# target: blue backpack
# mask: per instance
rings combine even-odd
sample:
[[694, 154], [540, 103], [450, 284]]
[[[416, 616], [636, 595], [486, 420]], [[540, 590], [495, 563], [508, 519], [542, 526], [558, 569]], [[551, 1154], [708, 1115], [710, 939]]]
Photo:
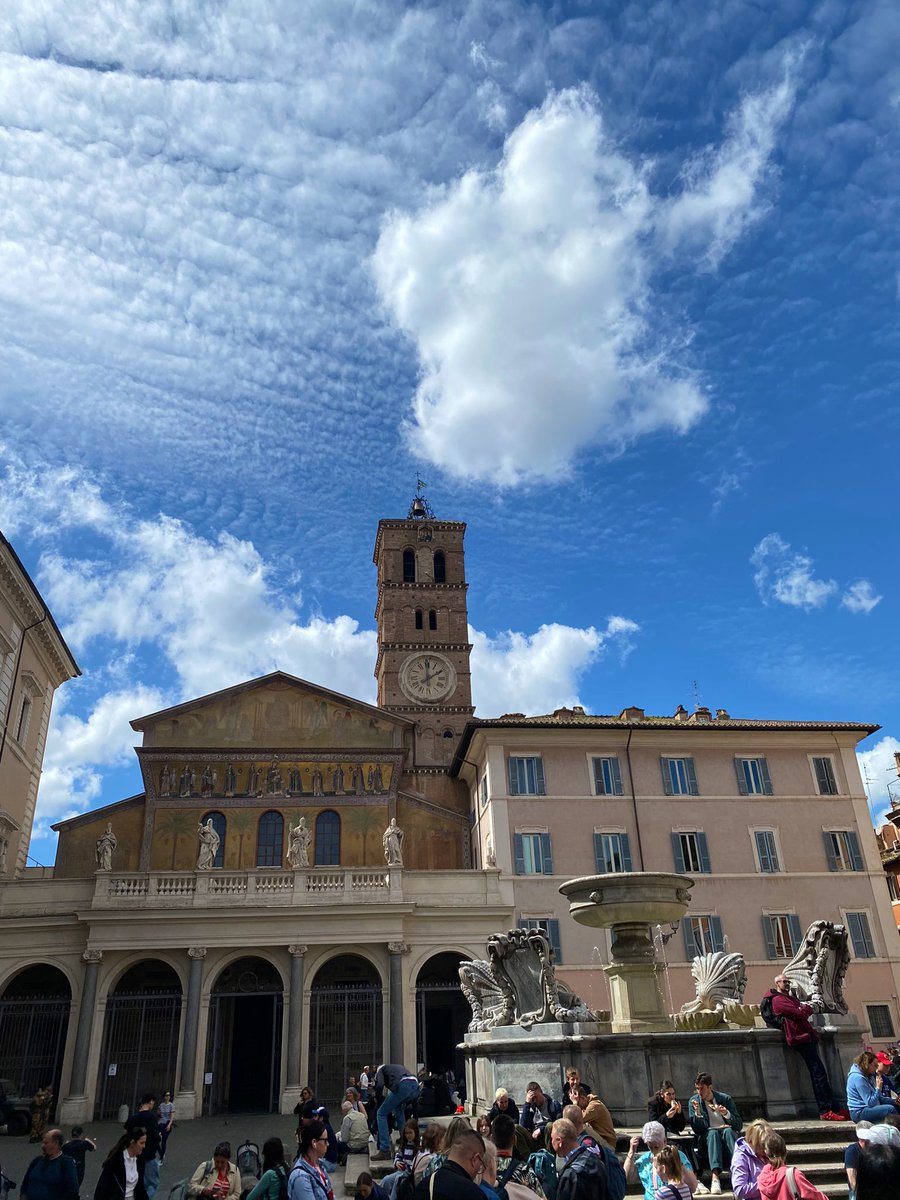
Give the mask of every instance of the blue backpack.
[[547, 1200], [555, 1200], [558, 1178], [557, 1174], [555, 1157], [552, 1152], [542, 1149], [530, 1154], [527, 1160], [527, 1164], [535, 1173], [541, 1184]]

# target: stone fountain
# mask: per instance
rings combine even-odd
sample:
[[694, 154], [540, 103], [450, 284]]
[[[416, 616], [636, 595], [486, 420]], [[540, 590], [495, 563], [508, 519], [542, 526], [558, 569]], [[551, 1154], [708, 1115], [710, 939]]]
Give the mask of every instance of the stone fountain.
[[674, 924], [683, 918], [689, 905], [693, 879], [684, 875], [646, 872], [628, 872], [575, 878], [562, 885], [559, 890], [569, 901], [571, 915], [578, 923], [594, 928], [608, 928], [612, 931], [611, 960], [603, 969], [610, 980], [612, 1011], [611, 1030], [615, 1033], [635, 1033], [672, 1029], [672, 1019], [665, 1008], [660, 978], [663, 965], [658, 962], [650, 927], [659, 924]]

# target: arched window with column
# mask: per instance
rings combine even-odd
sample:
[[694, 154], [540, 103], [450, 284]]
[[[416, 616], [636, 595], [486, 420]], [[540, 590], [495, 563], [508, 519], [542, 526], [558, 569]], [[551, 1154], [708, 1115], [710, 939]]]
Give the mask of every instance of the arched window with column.
[[315, 823], [315, 866], [335, 866], [340, 864], [341, 823], [339, 815], [330, 809], [319, 813]]
[[403, 583], [411, 583], [416, 581], [416, 560], [415, 551], [411, 549], [405, 549], [403, 552]]
[[201, 824], [205, 824], [208, 820], [212, 821], [213, 828], [218, 836], [219, 840], [218, 846], [212, 866], [215, 868], [221, 868], [224, 864], [225, 838], [226, 832], [226, 820], [223, 813], [216, 811], [211, 811], [204, 814], [201, 819]]
[[260, 818], [258, 827], [256, 867], [282, 866], [284, 827], [283, 818], [280, 813], [271, 810], [264, 813]]
[[415, 626], [416, 630], [423, 630], [423, 611], [420, 609], [415, 609]]
[[434, 580], [437, 584], [446, 582], [446, 566], [444, 553], [439, 550], [434, 553]]

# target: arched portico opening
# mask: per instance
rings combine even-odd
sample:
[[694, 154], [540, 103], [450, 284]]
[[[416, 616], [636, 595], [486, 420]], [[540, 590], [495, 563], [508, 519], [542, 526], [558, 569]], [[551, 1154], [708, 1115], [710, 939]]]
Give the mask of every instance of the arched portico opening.
[[416, 1017], [417, 1059], [435, 1074], [442, 1074], [451, 1068], [458, 1082], [464, 1078], [464, 1063], [461, 1053], [455, 1048], [462, 1041], [471, 1017], [471, 1010], [461, 990], [458, 971], [460, 963], [468, 960], [467, 956], [456, 952], [441, 952], [428, 959], [419, 969], [416, 985]]
[[[55, 1098], [59, 1096], [59, 1088], [71, 1000], [71, 988], [65, 974], [55, 966], [42, 963], [27, 967], [8, 982], [0, 999], [0, 1077], [11, 1081], [21, 1096], [30, 1097], [41, 1087], [51, 1086]], [[17, 1126], [12, 1132], [25, 1132]]]
[[266, 959], [248, 956], [233, 961], [220, 972], [211, 992], [205, 1072], [213, 1081], [205, 1085], [204, 1112], [209, 1115], [225, 1112], [277, 1112], [281, 1073], [282, 1012], [284, 983], [279, 970]]
[[115, 1118], [121, 1105], [127, 1104], [133, 1112], [144, 1093], [153, 1092], [159, 1099], [167, 1090], [174, 1091], [176, 1062], [181, 1019], [182, 988], [177, 973], [170, 965], [160, 960], [148, 959], [134, 964], [121, 977], [107, 999], [102, 1049], [100, 1057], [95, 1116], [101, 1120]]
[[344, 1092], [349, 1074], [358, 1075], [364, 1065], [369, 1064], [374, 1068], [382, 1061], [382, 981], [376, 968], [362, 956], [344, 953], [328, 961], [317, 972], [310, 991], [309, 1056], [309, 1085], [319, 1099], [334, 1111]]

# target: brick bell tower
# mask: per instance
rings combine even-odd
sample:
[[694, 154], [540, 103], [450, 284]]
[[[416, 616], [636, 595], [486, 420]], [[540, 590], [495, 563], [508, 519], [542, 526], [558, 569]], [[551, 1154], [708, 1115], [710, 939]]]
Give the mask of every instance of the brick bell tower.
[[377, 599], [376, 612], [378, 651], [375, 673], [378, 685], [378, 705], [416, 722], [415, 767], [444, 774], [452, 759], [465, 723], [474, 711], [471, 701], [470, 654], [472, 647], [468, 639], [464, 546], [465, 522], [437, 520], [422, 492], [421, 480], [406, 519], [379, 521], [373, 558], [377, 569]]

